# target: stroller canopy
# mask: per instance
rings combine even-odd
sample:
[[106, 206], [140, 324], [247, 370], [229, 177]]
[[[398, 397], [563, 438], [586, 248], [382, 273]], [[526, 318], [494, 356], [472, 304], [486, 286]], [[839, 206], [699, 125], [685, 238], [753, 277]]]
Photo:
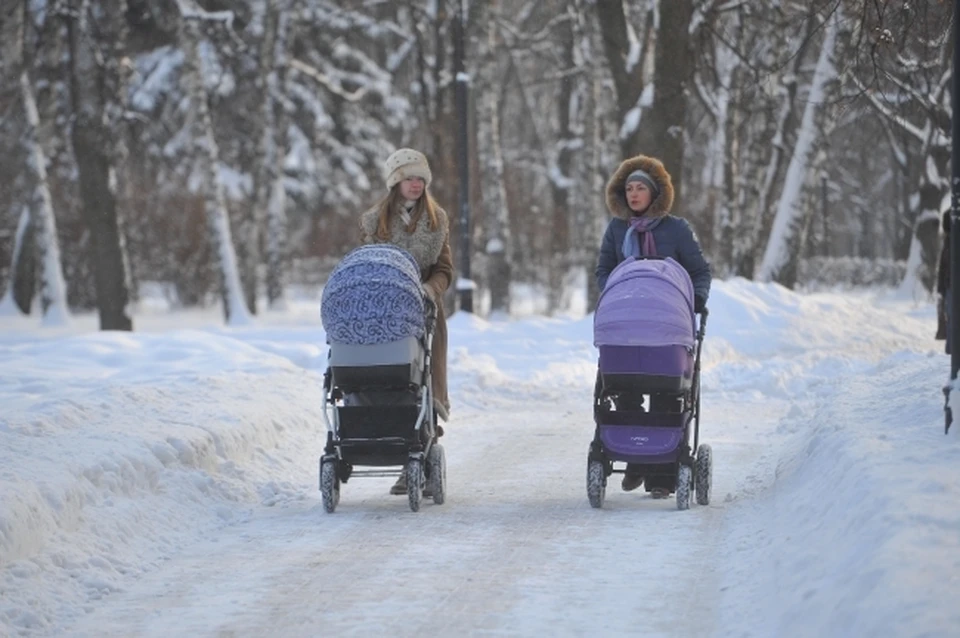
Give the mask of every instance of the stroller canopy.
[[649, 346], [680, 345], [693, 348], [695, 340], [695, 315], [693, 305], [693, 286], [687, 271], [672, 258], [660, 259], [637, 259], [627, 258], [612, 271], [600, 296], [594, 318], [594, 346]]
[[324, 289], [321, 302], [321, 319], [329, 341], [353, 345], [370, 345], [391, 342], [410, 337], [421, 337], [425, 330], [425, 311], [419, 271], [413, 256], [406, 251], [391, 244], [374, 244], [360, 247], [347, 254], [332, 272]]

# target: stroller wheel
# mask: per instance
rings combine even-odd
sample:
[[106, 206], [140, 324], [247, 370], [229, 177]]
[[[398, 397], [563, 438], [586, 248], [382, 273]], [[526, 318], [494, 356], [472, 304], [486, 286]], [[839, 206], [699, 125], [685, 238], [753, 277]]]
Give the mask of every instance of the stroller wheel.
[[422, 499], [423, 480], [424, 478], [422, 460], [418, 458], [409, 458], [406, 468], [407, 492], [409, 505], [411, 510], [415, 512], [419, 511]]
[[337, 459], [332, 458], [322, 458], [320, 462], [320, 488], [324, 510], [328, 513], [333, 513], [339, 503], [340, 491], [340, 483], [337, 473]]
[[680, 464], [677, 475], [676, 500], [678, 510], [685, 510], [689, 509], [690, 503], [691, 490], [693, 485], [693, 473], [691, 469], [688, 465]]
[[696, 498], [697, 505], [710, 505], [710, 497], [712, 481], [712, 450], [709, 444], [701, 444], [698, 448], [694, 471]]
[[435, 443], [431, 447], [426, 460], [427, 480], [431, 489], [433, 502], [438, 505], [444, 504], [445, 498], [446, 470], [445, 453], [442, 445]]
[[606, 477], [604, 471], [604, 465], [601, 461], [595, 460], [589, 460], [587, 471], [587, 493], [590, 504], [593, 508], [602, 508], [605, 498]]

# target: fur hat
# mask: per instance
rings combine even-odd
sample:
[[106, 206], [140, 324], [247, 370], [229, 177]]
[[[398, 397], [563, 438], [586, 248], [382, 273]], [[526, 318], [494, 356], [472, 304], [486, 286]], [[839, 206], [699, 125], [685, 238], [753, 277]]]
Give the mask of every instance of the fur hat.
[[396, 184], [409, 177], [421, 177], [428, 187], [433, 177], [425, 155], [411, 148], [402, 148], [397, 150], [388, 157], [384, 166], [384, 172], [387, 188], [391, 189]]

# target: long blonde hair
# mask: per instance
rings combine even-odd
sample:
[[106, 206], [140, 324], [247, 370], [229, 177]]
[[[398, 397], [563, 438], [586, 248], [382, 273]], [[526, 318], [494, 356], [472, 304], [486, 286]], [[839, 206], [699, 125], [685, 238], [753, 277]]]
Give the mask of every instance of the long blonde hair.
[[[391, 240], [389, 225], [390, 215], [398, 211], [403, 204], [404, 199], [400, 192], [400, 187], [397, 183], [390, 190], [375, 206], [378, 211], [378, 217], [376, 235], [377, 239], [384, 242]], [[437, 204], [425, 188], [424, 191], [415, 203], [412, 213], [410, 222], [405, 229], [407, 233], [413, 233], [425, 210], [429, 220], [429, 230], [436, 231], [439, 227], [439, 222], [436, 210]]]

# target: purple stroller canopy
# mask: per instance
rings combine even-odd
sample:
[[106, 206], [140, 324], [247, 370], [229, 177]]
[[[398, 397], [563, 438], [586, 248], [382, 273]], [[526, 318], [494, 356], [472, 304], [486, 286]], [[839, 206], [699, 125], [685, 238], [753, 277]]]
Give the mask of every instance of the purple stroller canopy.
[[647, 346], [680, 345], [693, 348], [695, 340], [695, 315], [693, 307], [693, 286], [687, 271], [674, 259], [639, 259], [627, 258], [612, 271], [600, 296], [594, 318], [594, 346]]

